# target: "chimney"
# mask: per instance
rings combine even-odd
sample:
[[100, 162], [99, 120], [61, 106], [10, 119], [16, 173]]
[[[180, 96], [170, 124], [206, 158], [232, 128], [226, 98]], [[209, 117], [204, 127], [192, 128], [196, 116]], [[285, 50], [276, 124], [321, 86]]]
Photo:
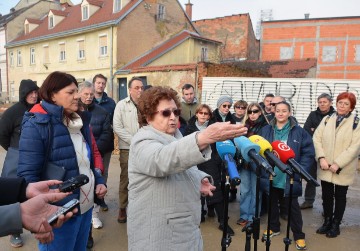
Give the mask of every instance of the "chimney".
[[305, 15], [304, 13], [305, 19], [309, 19], [310, 13], [305, 13]]
[[185, 4], [186, 8], [186, 13], [190, 20], [192, 20], [192, 5], [194, 4], [190, 3], [190, 0], [188, 0], [188, 2], [189, 3]]

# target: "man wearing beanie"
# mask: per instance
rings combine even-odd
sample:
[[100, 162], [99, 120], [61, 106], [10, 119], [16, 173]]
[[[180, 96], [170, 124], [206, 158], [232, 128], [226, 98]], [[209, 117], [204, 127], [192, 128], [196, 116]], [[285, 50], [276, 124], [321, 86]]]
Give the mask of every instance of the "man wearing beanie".
[[[0, 120], [0, 144], [7, 152], [11, 148], [18, 149], [21, 129], [21, 126], [24, 113], [32, 108], [34, 104], [39, 103], [38, 94], [38, 90], [39, 88], [34, 81], [28, 79], [21, 81], [19, 91], [19, 102], [15, 104], [6, 110], [2, 116]], [[10, 243], [12, 247], [21, 247], [23, 244], [20, 234], [15, 234], [10, 236]], [[9, 177], [9, 174], [2, 173], [2, 177], [6, 176]]]

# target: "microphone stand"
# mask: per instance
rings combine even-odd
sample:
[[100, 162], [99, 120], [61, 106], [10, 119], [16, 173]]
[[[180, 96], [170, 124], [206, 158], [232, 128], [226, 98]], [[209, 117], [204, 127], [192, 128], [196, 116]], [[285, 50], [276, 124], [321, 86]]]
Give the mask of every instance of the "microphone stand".
[[221, 177], [221, 186], [223, 193], [224, 200], [223, 224], [223, 233], [221, 243], [222, 251], [226, 251], [226, 248], [230, 246], [232, 239], [231, 241], [231, 236], [227, 233], [228, 223], [228, 211], [229, 197], [230, 185], [229, 178], [230, 177], [225, 174], [224, 161], [223, 163], [223, 167]]
[[294, 175], [292, 172], [292, 175], [290, 177], [290, 189], [289, 194], [288, 211], [288, 216], [287, 225], [286, 236], [283, 240], [283, 241], [285, 245], [285, 251], [288, 251], [289, 249], [289, 244], [290, 246], [292, 241], [289, 237], [290, 231], [291, 213], [292, 200], [293, 188], [294, 179]]
[[271, 242], [270, 237], [270, 222], [271, 218], [272, 208], [271, 209], [272, 204], [271, 200], [273, 188], [273, 177], [270, 173], [269, 176], [269, 194], [268, 199], [269, 197], [268, 206], [268, 216], [267, 229], [266, 240], [264, 239], [266, 238], [262, 237], [262, 242], [264, 242], [265, 240], [266, 247], [266, 251], [269, 251], [270, 249]]

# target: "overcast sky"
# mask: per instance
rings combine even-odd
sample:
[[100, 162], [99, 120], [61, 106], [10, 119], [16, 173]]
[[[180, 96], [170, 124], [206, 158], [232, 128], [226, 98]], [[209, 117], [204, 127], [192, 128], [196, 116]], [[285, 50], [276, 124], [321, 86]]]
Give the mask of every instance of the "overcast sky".
[[[193, 4], [193, 20], [212, 18], [235, 14], [246, 13], [250, 13], [250, 17], [255, 27], [260, 15], [260, 11], [263, 10], [272, 9], [273, 19], [275, 20], [288, 19], [303, 19], [305, 13], [309, 13], [311, 18], [349, 16], [360, 16], [360, 0], [278, 0], [190, 0]], [[5, 14], [9, 13], [10, 8], [15, 6], [20, 1], [16, 0], [0, 0], [0, 13]], [[180, 3], [184, 6], [189, 0], [180, 0]], [[73, 4], [78, 4], [82, 0], [72, 0]]]

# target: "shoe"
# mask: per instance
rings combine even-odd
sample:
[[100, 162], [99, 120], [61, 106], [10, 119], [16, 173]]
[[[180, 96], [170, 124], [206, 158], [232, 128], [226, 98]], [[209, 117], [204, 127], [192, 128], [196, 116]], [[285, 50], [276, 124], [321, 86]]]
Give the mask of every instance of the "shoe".
[[87, 246], [85, 246], [89, 249], [91, 249], [93, 247], [94, 243], [93, 237], [89, 236], [87, 243]]
[[104, 211], [108, 211], [108, 206], [105, 202], [104, 199], [102, 199], [100, 205], [100, 206], [103, 212]]
[[[227, 228], [227, 232], [230, 236], [234, 236], [234, 232], [232, 228], [228, 225]], [[218, 228], [219, 230], [223, 231], [224, 227], [223, 224], [220, 224]]]
[[317, 229], [316, 233], [321, 234], [326, 234], [331, 228], [332, 222], [332, 218], [330, 217], [325, 217], [325, 219], [323, 225], [319, 228]]
[[306, 201], [305, 201], [300, 205], [300, 209], [306, 209], [313, 208], [313, 204]]
[[98, 229], [102, 228], [103, 227], [103, 223], [101, 221], [98, 217], [92, 217], [92, 222], [93, 228]]
[[208, 212], [207, 213], [208, 217], [212, 217], [210, 218], [215, 217], [215, 214], [214, 207], [208, 207]]
[[340, 236], [340, 228], [339, 228], [341, 221], [338, 221], [340, 220], [334, 218], [332, 222], [330, 230], [326, 233], [326, 237], [330, 238], [334, 238], [338, 236], [339, 234]]
[[120, 223], [126, 223], [127, 219], [126, 208], [120, 208], [118, 217], [117, 221]]
[[248, 222], [248, 221], [242, 218], [241, 218], [235, 223], [242, 226], [245, 226]]
[[[270, 239], [275, 236], [279, 235], [281, 233], [279, 232], [273, 232], [271, 229], [270, 231], [270, 236], [269, 234]], [[262, 237], [264, 239], [262, 240], [267, 240], [267, 230], [265, 230]]]
[[289, 220], [288, 219], [288, 215], [286, 214], [280, 214], [280, 218], [284, 220], [285, 221]]
[[305, 239], [298, 239], [300, 240], [296, 240], [296, 249], [299, 250], [305, 250], [307, 249]]
[[23, 241], [20, 234], [13, 234], [15, 235], [11, 235], [10, 238], [10, 242], [11, 246], [15, 248], [22, 247], [23, 245]]

